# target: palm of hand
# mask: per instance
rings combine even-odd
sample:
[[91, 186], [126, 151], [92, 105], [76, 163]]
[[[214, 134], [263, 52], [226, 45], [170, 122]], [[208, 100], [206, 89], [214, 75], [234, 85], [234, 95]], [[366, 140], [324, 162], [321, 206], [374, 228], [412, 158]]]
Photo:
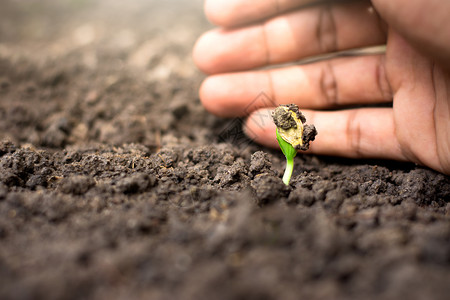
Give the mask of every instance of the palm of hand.
[[398, 35], [391, 32], [388, 42], [385, 62], [386, 76], [393, 93], [394, 138], [398, 140], [400, 155], [406, 159], [432, 168], [444, 173], [450, 173], [450, 129], [449, 125], [450, 115], [450, 76], [441, 67], [419, 53]]

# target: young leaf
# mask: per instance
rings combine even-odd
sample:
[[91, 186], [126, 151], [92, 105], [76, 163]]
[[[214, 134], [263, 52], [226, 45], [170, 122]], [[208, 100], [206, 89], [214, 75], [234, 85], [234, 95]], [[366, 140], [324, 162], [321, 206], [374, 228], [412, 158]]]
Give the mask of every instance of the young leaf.
[[278, 131], [278, 129], [276, 129], [276, 137], [280, 147], [283, 153], [286, 157], [286, 159], [292, 159], [296, 156], [297, 152], [295, 148], [289, 143], [284, 140], [280, 135]]
[[283, 176], [283, 181], [287, 186], [289, 184], [293, 170], [294, 160], [298, 150], [307, 150], [309, 147], [309, 143], [314, 140], [317, 133], [317, 131], [313, 125], [305, 125], [306, 119], [303, 114], [299, 111], [298, 106], [294, 104], [287, 105], [281, 105], [275, 109], [272, 115], [276, 128], [276, 137], [282, 151], [286, 158], [286, 165], [285, 172]]

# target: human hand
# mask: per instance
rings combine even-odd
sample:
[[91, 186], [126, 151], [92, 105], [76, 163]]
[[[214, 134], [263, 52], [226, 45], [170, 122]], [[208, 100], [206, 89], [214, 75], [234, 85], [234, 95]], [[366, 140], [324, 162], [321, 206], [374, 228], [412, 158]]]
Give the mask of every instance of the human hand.
[[[409, 161], [428, 166], [443, 173], [450, 174], [450, 20], [447, 15], [450, 10], [450, 2], [445, 0], [408, 0], [338, 1], [306, 6], [316, 0], [207, 0], [205, 4], [206, 14], [211, 21], [222, 27], [206, 33], [198, 40], [194, 50], [194, 59], [201, 70], [212, 75], [203, 82], [199, 96], [206, 109], [217, 115], [227, 117], [242, 116], [250, 112], [243, 130], [255, 141], [268, 146], [277, 147], [274, 125], [270, 122], [260, 123], [260, 115], [269, 113], [270, 109], [254, 98], [263, 91], [277, 104], [295, 103], [299, 106], [310, 124], [314, 124], [320, 134], [310, 148], [310, 153], [358, 158], [380, 158]], [[386, 43], [386, 53], [374, 55], [335, 58], [303, 65], [280, 66], [270, 69], [254, 70], [261, 67], [287, 63], [322, 54]], [[374, 104], [392, 102], [392, 107], [366, 107]], [[365, 107], [349, 109], [349, 104]]]

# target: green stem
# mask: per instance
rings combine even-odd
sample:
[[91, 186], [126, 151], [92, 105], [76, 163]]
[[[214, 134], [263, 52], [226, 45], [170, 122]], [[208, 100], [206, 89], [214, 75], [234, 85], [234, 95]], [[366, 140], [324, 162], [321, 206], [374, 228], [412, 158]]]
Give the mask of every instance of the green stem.
[[289, 159], [287, 157], [286, 162], [286, 167], [282, 180], [285, 185], [289, 185], [290, 180], [293, 172], [294, 163], [294, 159], [293, 158]]

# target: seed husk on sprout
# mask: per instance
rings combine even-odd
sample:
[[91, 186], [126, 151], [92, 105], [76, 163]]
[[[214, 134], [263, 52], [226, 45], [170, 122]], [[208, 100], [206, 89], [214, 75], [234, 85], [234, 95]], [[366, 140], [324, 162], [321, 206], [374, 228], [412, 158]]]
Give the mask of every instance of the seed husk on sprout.
[[287, 185], [289, 185], [293, 170], [294, 158], [297, 154], [297, 150], [308, 150], [310, 142], [314, 141], [317, 131], [314, 125], [307, 125], [305, 116], [300, 111], [297, 105], [293, 104], [289, 104], [287, 105], [280, 105], [273, 111], [272, 116], [275, 124], [277, 128], [276, 131], [277, 140], [283, 153], [286, 157], [286, 169], [283, 178], [283, 182]]

